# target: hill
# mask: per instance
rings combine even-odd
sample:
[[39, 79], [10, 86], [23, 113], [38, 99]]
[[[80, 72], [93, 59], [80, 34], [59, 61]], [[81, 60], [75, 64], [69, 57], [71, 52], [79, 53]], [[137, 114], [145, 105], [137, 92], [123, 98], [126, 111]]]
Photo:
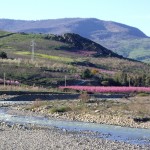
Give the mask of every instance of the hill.
[[[123, 57], [92, 41], [76, 34], [69, 33], [61, 35], [47, 34], [37, 34], [15, 33], [0, 31], [0, 52], [6, 52], [8, 59], [0, 59], [0, 78], [2, 82], [2, 80], [5, 72], [7, 80], [15, 80], [19, 81], [23, 85], [33, 85], [49, 87], [57, 87], [65, 84], [65, 79], [67, 76], [67, 85], [128, 85], [130, 84], [136, 86], [146, 86], [150, 85], [150, 69], [149, 65], [139, 62], [123, 58]], [[35, 44], [34, 48], [34, 58], [33, 56], [31, 43], [34, 39]]]
[[42, 33], [46, 34], [49, 33], [54, 34], [75, 33], [92, 40], [112, 50], [120, 55], [122, 55], [125, 57], [131, 58], [142, 61], [146, 62], [150, 62], [150, 38], [137, 28], [111, 21], [106, 21], [100, 20], [93, 18], [65, 18], [63, 19], [58, 19], [40, 20], [34, 21], [16, 20], [4, 19], [0, 19], [0, 30], [8, 31], [13, 32], [37, 33]]

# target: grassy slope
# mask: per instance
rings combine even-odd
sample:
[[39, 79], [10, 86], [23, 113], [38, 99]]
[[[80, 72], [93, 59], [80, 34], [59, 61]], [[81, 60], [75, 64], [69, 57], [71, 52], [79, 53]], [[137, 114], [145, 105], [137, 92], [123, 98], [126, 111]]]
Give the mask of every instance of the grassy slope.
[[[88, 63], [92, 64], [90, 69], [96, 69], [94, 68], [110, 70], [118, 72], [118, 71], [123, 70], [130, 73], [137, 73], [144, 72], [148, 74], [150, 73], [150, 67], [142, 63], [135, 62], [127, 60], [116, 58], [110, 57], [112, 58], [100, 57], [95, 58], [91, 56], [80, 55], [82, 54], [71, 51], [67, 50], [69, 49], [65, 50], [64, 51], [64, 47], [71, 47], [68, 44], [56, 41], [44, 39], [45, 35], [37, 34], [13, 34], [8, 36], [0, 38], [0, 51], [4, 51], [7, 52], [9, 58], [16, 58], [12, 60], [1, 60], [0, 67], [0, 78], [3, 78], [3, 72], [5, 72], [7, 79], [14, 79], [18, 80], [22, 83], [30, 85], [34, 85], [34, 84], [42, 86], [58, 86], [64, 84], [64, 78], [67, 74], [67, 84], [74, 84], [75, 82], [79, 82], [83, 79], [78, 79], [74, 76], [79, 76], [83, 70], [88, 67]], [[31, 41], [34, 39], [36, 43], [35, 50], [35, 59], [32, 63], [31, 58]], [[3, 36], [9, 34], [4, 32], [0, 32], [0, 36], [3, 35]], [[63, 50], [60, 50], [62, 46]]]
[[110, 48], [115, 52], [126, 57], [141, 61], [150, 63], [150, 38], [140, 38], [142, 39], [138, 39], [122, 40], [114, 40], [116, 41], [112, 40], [103, 41], [99, 42], [105, 44], [103, 45]]

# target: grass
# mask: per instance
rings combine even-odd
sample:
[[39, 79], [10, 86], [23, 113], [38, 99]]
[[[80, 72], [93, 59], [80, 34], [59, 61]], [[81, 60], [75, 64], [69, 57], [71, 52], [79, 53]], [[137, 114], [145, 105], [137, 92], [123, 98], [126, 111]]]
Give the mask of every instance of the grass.
[[29, 110], [34, 111], [34, 110], [47, 104], [46, 102], [41, 100], [42, 99], [36, 99], [31, 105], [26, 107], [26, 110]]
[[135, 96], [141, 97], [145, 96], [143, 97], [148, 96], [150, 95], [150, 93], [147, 93], [143, 92], [145, 93], [141, 92], [143, 93], [139, 93]]
[[[49, 55], [37, 53], [33, 54], [38, 57], [44, 58], [47, 59], [59, 61], [64, 62], [74, 62], [74, 60], [70, 58], [62, 57]], [[16, 52], [16, 54], [21, 55], [30, 55], [31, 57], [32, 53], [30, 52]]]
[[140, 39], [136, 39], [124, 40], [112, 41], [114, 40], [109, 40], [101, 42], [102, 43], [107, 47], [111, 49], [114, 49], [114, 52], [118, 52], [117, 53], [124, 56], [125, 57], [136, 59], [144, 62], [150, 62], [150, 60], [146, 58], [148, 57], [149, 59], [150, 55], [150, 47], [149, 42], [150, 44], [150, 39], [148, 38], [144, 38]]
[[23, 85], [23, 84], [19, 86], [9, 85], [7, 85], [3, 86], [5, 85], [0, 85], [0, 91], [21, 91], [36, 92], [50, 92], [54, 90], [42, 87], [37, 86], [33, 86]]
[[[48, 110], [49, 113], [56, 113], [73, 112], [78, 114], [82, 114], [87, 113], [85, 114], [101, 115], [105, 115], [105, 114], [113, 116], [131, 116], [135, 117], [140, 116], [150, 116], [150, 103], [149, 96], [144, 96], [146, 97], [131, 97], [127, 100], [128, 99], [123, 99], [119, 101], [107, 100], [97, 100], [93, 101], [85, 102], [78, 100], [72, 101], [68, 101], [64, 100], [58, 101], [57, 100], [53, 101], [41, 102], [35, 101], [34, 106], [34, 108], [41, 107], [42, 107], [44, 103], [45, 106], [51, 106]], [[96, 112], [98, 109], [98, 113], [95, 114], [95, 110]]]
[[149, 116], [150, 118], [150, 108], [149, 110], [150, 106], [150, 98], [149, 100], [150, 97], [149, 96], [145, 96], [143, 97], [135, 97], [134, 101], [132, 100], [129, 106], [129, 110], [133, 112], [133, 115], [137, 117], [138, 116], [144, 117], [145, 116]]

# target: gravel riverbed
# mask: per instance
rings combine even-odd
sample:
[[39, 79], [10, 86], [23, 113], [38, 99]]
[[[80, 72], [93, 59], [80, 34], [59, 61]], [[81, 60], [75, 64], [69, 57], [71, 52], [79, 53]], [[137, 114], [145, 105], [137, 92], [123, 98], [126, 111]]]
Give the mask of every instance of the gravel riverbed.
[[7, 125], [3, 123], [3, 126], [1, 123], [0, 130], [0, 149], [3, 150], [59, 150], [57, 149], [64, 150], [142, 150], [146, 150], [150, 149], [150, 147], [148, 146], [143, 146], [133, 145], [121, 142], [116, 142], [100, 138], [89, 136], [94, 134], [90, 133], [81, 134], [81, 132], [70, 132], [63, 129], [62, 130], [55, 128], [51, 127], [53, 128], [27, 127], [18, 125], [17, 127]]

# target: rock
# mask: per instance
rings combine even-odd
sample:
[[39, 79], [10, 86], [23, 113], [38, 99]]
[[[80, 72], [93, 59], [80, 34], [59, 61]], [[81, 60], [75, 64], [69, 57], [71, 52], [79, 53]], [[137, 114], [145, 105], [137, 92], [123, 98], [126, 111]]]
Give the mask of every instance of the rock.
[[6, 126], [6, 122], [2, 122], [1, 124], [2, 126]]
[[62, 129], [63, 132], [67, 132], [67, 130], [66, 129]]
[[42, 109], [40, 112], [43, 113], [46, 111]]
[[100, 110], [95, 110], [95, 114], [96, 113], [100, 112]]
[[20, 124], [16, 124], [16, 126], [19, 130], [20, 129], [24, 126]]
[[12, 126], [10, 124], [6, 124], [6, 127], [11, 128]]
[[30, 110], [33, 112], [35, 112], [35, 109]]
[[16, 125], [14, 123], [12, 126], [12, 129], [15, 129], [16, 127]]
[[55, 117], [59, 117], [61, 115], [59, 113], [55, 113], [54, 116]]
[[150, 118], [146, 117], [142, 117], [144, 118], [134, 118], [132, 119], [136, 122], [145, 122], [150, 121]]

